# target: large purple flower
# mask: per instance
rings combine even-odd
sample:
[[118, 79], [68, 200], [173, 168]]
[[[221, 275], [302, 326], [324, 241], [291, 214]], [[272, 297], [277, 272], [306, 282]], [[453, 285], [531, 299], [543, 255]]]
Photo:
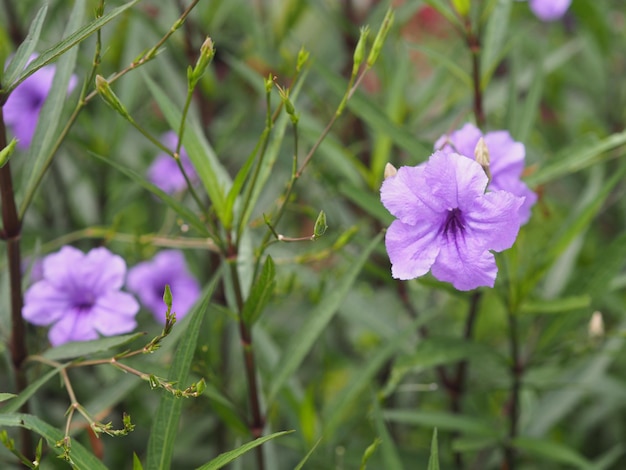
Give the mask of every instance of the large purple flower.
[[521, 223], [525, 224], [529, 219], [531, 214], [531, 207], [535, 204], [537, 197], [520, 178], [524, 169], [525, 149], [523, 144], [514, 140], [508, 131], [495, 131], [484, 134], [473, 124], [467, 123], [462, 128], [447, 135], [441, 136], [435, 144], [435, 150], [440, 150], [446, 154], [457, 153], [475, 160], [475, 149], [479, 139], [483, 137], [490, 156], [490, 168], [492, 179], [489, 185], [489, 190], [503, 190], [525, 198], [524, 202], [520, 208]]
[[[29, 147], [36, 128], [41, 110], [51, 88], [56, 70], [56, 65], [47, 65], [28, 77], [13, 90], [6, 102], [3, 109], [5, 122], [11, 129], [18, 141], [17, 147], [25, 150]], [[72, 75], [68, 88], [68, 94], [72, 91], [76, 85], [77, 81], [76, 77]], [[36, 58], [37, 54], [30, 55], [29, 63]]]
[[128, 288], [138, 296], [142, 304], [152, 312], [156, 319], [165, 324], [166, 309], [163, 299], [165, 286], [169, 284], [173, 299], [172, 309], [179, 319], [187, 314], [200, 295], [200, 287], [198, 282], [189, 272], [182, 252], [174, 250], [164, 250], [159, 253], [150, 261], [140, 263], [129, 270], [128, 281]]
[[[171, 194], [181, 191], [187, 188], [187, 184], [183, 175], [175, 160], [171, 156], [164, 153], [158, 154], [148, 170], [147, 174], [148, 180], [165, 192]], [[183, 147], [181, 148], [180, 155], [180, 160], [185, 171], [191, 182], [196, 182], [198, 179], [195, 169]], [[178, 140], [176, 133], [169, 131], [163, 135], [161, 140], [164, 145], [172, 150], [176, 147]]]
[[481, 166], [476, 162], [455, 153], [435, 152], [427, 162], [416, 167], [401, 167], [395, 175], [386, 179], [381, 188], [381, 199], [384, 205], [397, 219], [389, 227], [386, 234], [386, 246], [392, 265], [392, 274], [394, 278], [406, 280], [422, 276], [430, 270], [436, 279], [452, 283], [458, 290], [469, 290], [482, 286], [493, 287], [497, 271], [494, 255], [489, 250], [500, 251], [510, 248], [516, 239], [520, 224], [519, 208], [524, 200], [505, 191], [493, 191], [485, 193], [488, 180]]
[[571, 0], [529, 0], [529, 6], [533, 13], [542, 21], [554, 21], [560, 19], [565, 14], [571, 3]]
[[43, 279], [32, 285], [26, 292], [23, 316], [28, 322], [41, 326], [52, 325], [48, 335], [51, 344], [55, 346], [71, 341], [85, 341], [99, 338], [98, 334], [108, 336], [131, 332], [136, 326], [135, 316], [139, 309], [139, 304], [132, 295], [120, 291], [126, 274], [126, 265], [123, 259], [104, 248], [93, 249], [86, 254], [70, 246], [65, 246], [59, 252], [46, 256], [43, 261]]

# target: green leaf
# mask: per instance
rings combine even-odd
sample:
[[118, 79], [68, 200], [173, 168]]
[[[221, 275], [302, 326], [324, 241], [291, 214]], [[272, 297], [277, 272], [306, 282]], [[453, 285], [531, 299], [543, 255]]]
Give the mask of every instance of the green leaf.
[[301, 470], [312, 455], [313, 453], [321, 442], [322, 438], [320, 437], [312, 447], [294, 469], [295, 470]]
[[378, 438], [375, 438], [374, 442], [367, 447], [362, 457], [360, 468], [360, 470], [366, 470], [367, 466], [367, 463], [381, 443], [381, 439], [377, 437]]
[[512, 4], [512, 0], [498, 0], [496, 5], [489, 17], [483, 42], [480, 56], [481, 62], [480, 66], [482, 71], [481, 84], [483, 87], [488, 83], [498, 64], [502, 56], [502, 50], [508, 30], [508, 26]]
[[431, 452], [428, 464], [427, 470], [439, 470], [440, 468], [439, 464], [438, 451], [437, 432], [437, 428], [434, 428], [433, 435], [431, 445]]
[[[231, 185], [230, 177], [219, 161], [213, 149], [205, 137], [201, 128], [190, 115], [187, 120], [187, 126], [183, 138], [183, 145], [206, 191], [221, 222], [225, 225], [229, 219], [226, 215], [226, 204], [225, 193]], [[171, 128], [177, 130], [181, 122], [182, 114], [173, 102], [156, 82], [145, 73], [143, 76], [153, 97], [154, 97], [168, 122]]]
[[516, 448], [532, 456], [532, 460], [536, 462], [537, 457], [545, 459], [549, 461], [558, 462], [564, 464], [572, 465], [577, 468], [588, 469], [593, 466], [591, 462], [574, 450], [562, 444], [552, 442], [544, 438], [536, 439], [525, 437], [520, 437], [513, 440], [512, 443]]
[[580, 171], [603, 160], [602, 155], [607, 152], [626, 144], [626, 131], [618, 133], [615, 133], [599, 141], [586, 144], [580, 149], [580, 142], [573, 148], [569, 148], [562, 151], [555, 158], [555, 162], [542, 168], [534, 174], [525, 179], [530, 186], [535, 186], [546, 183], [566, 175]]
[[528, 301], [523, 304], [520, 309], [520, 313], [527, 314], [558, 314], [565, 313], [584, 308], [588, 308], [591, 304], [591, 295], [581, 295], [571, 297], [543, 300]]
[[383, 417], [379, 400], [376, 396], [373, 401], [372, 409], [372, 413], [377, 435], [382, 439], [381, 448], [383, 468], [389, 469], [400, 470], [404, 468], [395, 442], [388, 429]]
[[[17, 395], [12, 393], [6, 393], [2, 392], [4, 393], [0, 393], [0, 402], [3, 402], [11, 399], [17, 397]], [[3, 408], [0, 408], [0, 412], [3, 411]]]
[[230, 429], [240, 433], [242, 435], [249, 435], [249, 430], [248, 426], [243, 419], [240, 413], [240, 409], [226, 397], [211, 383], [206, 383], [204, 392], [201, 396], [208, 399], [210, 402], [212, 407], [220, 418]]
[[363, 266], [371, 253], [381, 240], [383, 234], [379, 234], [365, 249], [356, 261], [352, 263], [350, 269], [333, 288], [330, 292], [326, 293], [322, 301], [309, 314], [303, 326], [292, 336], [291, 340], [284, 350], [282, 355], [272, 374], [271, 387], [268, 398], [268, 402], [272, 402], [285, 383], [298, 368], [317, 340], [337, 311], [343, 300], [350, 290]]
[[112, 20], [137, 3], [140, 0], [132, 0], [126, 4], [112, 10], [107, 14], [86, 25], [55, 45], [43, 52], [34, 60], [13, 80], [6, 81], [11, 84], [7, 87], [8, 93], [16, 87], [24, 80], [31, 75], [44, 66], [52, 62], [64, 53], [90, 36]]
[[418, 411], [413, 409], [394, 409], [384, 411], [384, 416], [387, 420], [403, 424], [411, 424], [421, 426], [428, 426], [451, 431], [455, 431], [480, 436], [498, 437], [498, 430], [492, 423], [482, 419], [445, 412]]
[[203, 236], [209, 237], [210, 235], [204, 223], [200, 220], [196, 214], [180, 202], [149, 182], [142, 176], [133, 170], [125, 167], [119, 163], [111, 159], [89, 151], [90, 154], [108, 164], [128, 177], [155, 195], [176, 212], [181, 218], [187, 222]]
[[143, 470], [143, 465], [142, 467], [141, 461], [137, 455], [137, 454], [133, 452], [133, 470]]
[[[30, 430], [38, 434], [44, 438], [51, 450], [60, 455], [62, 452], [62, 448], [55, 446], [57, 442], [63, 440], [64, 436], [63, 432], [53, 427], [36, 416], [18, 413], [11, 413], [9, 414], [0, 414], [0, 427], [4, 426], [13, 427], [22, 427]], [[108, 470], [106, 466], [92, 453], [85, 449], [78, 440], [73, 439], [71, 443], [71, 457], [74, 463], [74, 468], [94, 470]]]
[[52, 369], [45, 374], [29, 384], [18, 396], [0, 408], [0, 414], [17, 412], [25, 402], [29, 399], [44, 385], [53, 377], [58, 374], [61, 369], [66, 367], [66, 364], [61, 367]]
[[218, 470], [247, 452], [252, 449], [270, 440], [294, 432], [292, 431], [281, 431], [283, 432], [278, 432], [265, 436], [261, 437], [238, 448], [220, 455], [206, 464], [196, 469], [198, 470]]
[[251, 326], [257, 321], [266, 305], [269, 301], [273, 292], [276, 283], [275, 278], [275, 266], [271, 256], [268, 256], [263, 266], [261, 273], [253, 286], [243, 308], [242, 315], [243, 320], [247, 325]]
[[[175, 397], [171, 394], [163, 392], [155, 415], [148, 442], [146, 469], [151, 470], [165, 470], [170, 468], [176, 438], [179, 433], [178, 424], [182, 408], [183, 400]], [[186, 382], [194, 355], [199, 331], [214, 289], [220, 277], [219, 270], [205, 290], [202, 301], [188, 315], [189, 319], [185, 325], [186, 329], [179, 343], [173, 358], [168, 381], [176, 382], [180, 386]]]
[[425, 3], [429, 5], [439, 12], [443, 16], [451, 23], [462, 29], [463, 26], [459, 18], [455, 13], [453, 9], [449, 7], [449, 2], [442, 0], [425, 0]]
[[132, 342], [144, 336], [146, 333], [141, 332], [139, 333], [101, 338], [93, 341], [75, 342], [69, 342], [54, 348], [49, 349], [42, 354], [45, 358], [56, 361], [88, 356], [97, 353], [103, 352]]
[[[48, 5], [44, 3], [44, 6], [40, 8], [30, 26], [29, 31], [25, 39], [21, 44], [5, 70], [3, 83], [7, 84], [11, 84], [25, 67], [31, 55], [34, 51], [40, 36], [45, 18], [48, 10]], [[7, 86], [7, 88], [2, 90], [3, 94], [10, 92], [14, 87]]]

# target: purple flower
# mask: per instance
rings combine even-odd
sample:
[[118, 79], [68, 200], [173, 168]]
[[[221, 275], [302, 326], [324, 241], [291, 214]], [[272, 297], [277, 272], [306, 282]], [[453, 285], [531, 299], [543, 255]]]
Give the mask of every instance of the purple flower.
[[197, 281], [189, 272], [182, 252], [174, 250], [160, 251], [151, 261], [141, 262], [129, 270], [128, 281], [128, 288], [138, 296], [142, 304], [152, 312], [156, 319], [165, 324], [166, 307], [163, 301], [164, 287], [169, 284], [173, 299], [172, 311], [176, 313], [178, 320], [187, 314], [200, 295], [200, 287]]
[[521, 223], [525, 224], [529, 219], [531, 214], [530, 208], [535, 204], [537, 197], [521, 179], [524, 168], [525, 148], [522, 143], [514, 141], [508, 131], [495, 131], [484, 134], [473, 124], [467, 123], [461, 129], [439, 138], [435, 145], [435, 149], [440, 150], [446, 154], [457, 153], [475, 160], [474, 152], [479, 139], [483, 137], [490, 156], [490, 168], [492, 179], [489, 185], [489, 190], [503, 190], [524, 198], [524, 202], [520, 208]]
[[123, 284], [126, 271], [126, 265], [123, 259], [104, 248], [94, 248], [86, 254], [70, 246], [65, 246], [59, 252], [46, 256], [43, 261], [43, 279], [30, 287], [25, 294], [25, 302], [22, 313], [25, 320], [33, 324], [41, 326], [52, 325], [48, 335], [51, 345], [57, 346], [70, 341], [85, 341], [99, 338], [98, 334], [108, 336], [131, 332], [136, 326], [135, 316], [139, 309], [139, 305], [133, 296], [120, 290]]
[[548, 22], [558, 20], [565, 14], [571, 3], [571, 0], [529, 0], [529, 5], [531, 10], [540, 20]]
[[430, 270], [435, 278], [450, 283], [459, 290], [469, 290], [482, 286], [493, 287], [497, 271], [494, 255], [489, 250], [500, 251], [510, 248], [516, 239], [520, 224], [519, 208], [524, 200], [505, 191], [484, 192], [489, 181], [481, 166], [476, 162], [455, 153], [435, 152], [426, 163], [415, 167], [401, 167], [395, 176], [386, 179], [381, 188], [381, 199], [385, 207], [397, 218], [387, 230], [385, 242], [392, 265], [392, 274], [394, 278], [406, 280], [422, 276]]
[[[149, 181], [168, 194], [176, 193], [187, 188], [187, 184], [183, 175], [175, 160], [171, 156], [164, 153], [159, 153], [148, 170], [147, 175]], [[198, 178], [194, 168], [185, 150], [181, 146], [180, 159], [183, 167], [191, 182], [196, 182]], [[176, 147], [178, 140], [176, 133], [169, 131], [163, 135], [161, 140], [164, 145], [172, 150]]]
[[[40, 112], [51, 88], [56, 70], [56, 65], [46, 65], [20, 83], [9, 96], [3, 109], [5, 122], [11, 129], [18, 141], [17, 147], [24, 150], [29, 147], [37, 125]], [[68, 94], [76, 87], [77, 78], [72, 75], [68, 87]], [[37, 54], [30, 55], [29, 63], [36, 58]]]

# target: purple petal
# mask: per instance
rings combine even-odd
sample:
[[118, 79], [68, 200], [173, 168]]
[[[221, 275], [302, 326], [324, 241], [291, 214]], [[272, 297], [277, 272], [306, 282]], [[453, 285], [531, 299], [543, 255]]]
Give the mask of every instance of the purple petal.
[[529, 6], [533, 13], [542, 21], [554, 21], [560, 19], [565, 14], [571, 3], [571, 0], [529, 0]]
[[425, 187], [426, 183], [424, 179], [424, 164], [416, 167], [401, 167], [395, 176], [386, 179], [381, 188], [381, 201], [390, 213], [405, 223], [413, 225], [425, 214], [430, 214], [426, 217], [433, 217], [442, 210], [439, 201], [433, 199], [427, 188]]
[[443, 282], [450, 282], [456, 289], [464, 291], [471, 290], [481, 286], [492, 287], [494, 286], [497, 273], [497, 267], [494, 255], [488, 251], [485, 251], [478, 256], [469, 257], [462, 251], [457, 250], [453, 243], [442, 247], [442, 248], [435, 262], [432, 267], [432, 273], [434, 277]]
[[57, 252], [46, 256], [43, 261], [43, 273], [44, 277], [49, 282], [56, 286], [63, 286], [73, 282], [75, 268], [81, 264], [85, 256], [83, 252], [71, 246], [64, 246]]
[[126, 265], [124, 260], [119, 256], [112, 253], [103, 247], [90, 250], [85, 257], [84, 261], [76, 270], [76, 275], [80, 276], [83, 286], [91, 287], [92, 291], [97, 294], [102, 294], [111, 290], [118, 290], [122, 287], [126, 273]]
[[67, 292], [58, 289], [57, 287], [46, 280], [42, 280], [32, 285], [26, 292], [24, 298], [24, 306], [22, 310], [23, 318], [30, 323], [41, 326], [46, 326], [56, 321], [64, 315], [66, 311], [72, 307], [72, 301]]
[[462, 128], [453, 132], [448, 135], [444, 135], [439, 138], [435, 144], [435, 150], [440, 150], [446, 154], [455, 153], [474, 159], [474, 153], [476, 145], [483, 133], [474, 125], [470, 123], [466, 123]]
[[488, 192], [482, 198], [477, 198], [472, 201], [471, 209], [464, 212], [466, 224], [466, 238], [476, 246], [495, 251], [502, 251], [511, 247], [516, 240], [520, 225], [519, 207], [524, 203], [522, 198], [515, 197], [510, 193], [504, 191]]
[[57, 346], [72, 341], [85, 341], [98, 339], [98, 335], [92, 323], [90, 316], [73, 311], [74, 312], [68, 312], [49, 330], [48, 337], [52, 346]]
[[429, 271], [439, 252], [441, 242], [438, 238], [438, 225], [428, 224], [422, 224], [418, 226], [406, 224], [397, 219], [388, 228], [385, 239], [386, 248], [392, 265], [392, 276], [397, 279], [408, 280], [424, 275]]
[[99, 298], [91, 310], [92, 323], [95, 329], [103, 335], [108, 336], [116, 335], [130, 332], [136, 328], [135, 316], [139, 309], [139, 305], [133, 296], [127, 293], [118, 291], [113, 291]]
[[425, 170], [426, 187], [439, 202], [441, 206], [447, 210], [455, 208], [463, 209], [464, 205], [475, 198], [483, 194], [488, 183], [488, 179], [482, 167], [474, 161], [455, 153], [447, 154], [440, 152], [435, 152], [430, 159]]
[[508, 131], [496, 131], [489, 132], [484, 136], [484, 140], [490, 155], [490, 168], [494, 182], [503, 177], [511, 177], [520, 178], [524, 169], [525, 151], [524, 145], [513, 140], [513, 139]]

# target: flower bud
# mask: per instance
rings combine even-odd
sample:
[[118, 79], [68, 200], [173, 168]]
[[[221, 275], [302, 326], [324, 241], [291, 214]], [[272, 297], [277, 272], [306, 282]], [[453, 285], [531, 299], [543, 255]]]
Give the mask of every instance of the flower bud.
[[352, 76], [355, 77], [364, 59], [365, 53], [365, 49], [367, 40], [370, 30], [368, 25], [361, 27], [359, 39], [356, 46], [353, 57], [353, 63]]
[[326, 231], [328, 227], [326, 221], [326, 216], [324, 211], [322, 210], [319, 214], [315, 223], [314, 228], [314, 239], [321, 238], [319, 237], [323, 236]]
[[468, 16], [470, 11], [471, 1], [469, 0], [452, 0], [452, 3], [455, 10], [461, 17], [466, 17]]
[[122, 116], [132, 122], [132, 118], [124, 106], [119, 99], [112, 90], [108, 82], [105, 78], [100, 75], [96, 75], [95, 79], [97, 92], [110, 107], [122, 115]]
[[367, 60], [367, 66], [372, 67], [376, 61], [382, 49], [384, 42], [389, 31], [393, 23], [394, 19], [394, 13], [392, 9], [388, 9], [383, 20], [383, 22], [377, 34]]
[[302, 47], [298, 53], [296, 69], [297, 72], [300, 72], [303, 67], [308, 61], [310, 56], [309, 52]]
[[602, 313], [596, 310], [592, 315], [588, 327], [588, 333], [591, 338], [601, 338], [604, 334], [604, 325]]
[[397, 170], [391, 163], [387, 163], [384, 169], [384, 179], [386, 179], [395, 176], [397, 172]]
[[13, 138], [8, 144], [6, 147], [1, 150], [0, 151], [0, 168], [4, 166], [7, 163], [15, 148], [17, 143], [17, 139]]
[[480, 164], [488, 178], [490, 182], [492, 178], [490, 167], [490, 157], [488, 148], [482, 136], [478, 141], [475, 148], [474, 153], [476, 162]]
[[189, 83], [192, 88], [196, 85], [212, 60], [215, 54], [214, 45], [210, 37], [207, 37], [200, 48], [200, 54], [194, 68], [188, 71], [188, 79]]

